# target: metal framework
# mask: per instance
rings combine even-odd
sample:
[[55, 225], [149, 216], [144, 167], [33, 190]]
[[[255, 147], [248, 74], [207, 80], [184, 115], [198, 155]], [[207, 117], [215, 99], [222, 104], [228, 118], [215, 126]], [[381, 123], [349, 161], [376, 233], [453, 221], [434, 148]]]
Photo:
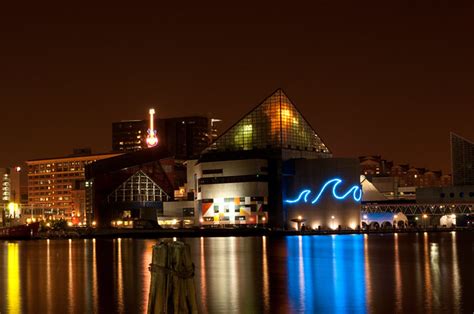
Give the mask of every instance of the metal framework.
[[421, 215], [425, 214], [442, 216], [448, 214], [469, 214], [473, 213], [474, 204], [457, 203], [455, 204], [362, 204], [361, 211], [367, 213], [383, 213], [385, 212], [396, 213], [400, 212], [408, 216], [411, 215]]
[[290, 149], [294, 150], [314, 152], [324, 157], [332, 155], [327, 147], [291, 101], [284, 93], [281, 89], [277, 90], [220, 136], [206, 151], [241, 151], [259, 149]]
[[148, 202], [165, 201], [170, 199], [169, 195], [162, 189], [148, 176], [144, 172], [140, 170], [133, 175], [107, 196], [107, 202]]

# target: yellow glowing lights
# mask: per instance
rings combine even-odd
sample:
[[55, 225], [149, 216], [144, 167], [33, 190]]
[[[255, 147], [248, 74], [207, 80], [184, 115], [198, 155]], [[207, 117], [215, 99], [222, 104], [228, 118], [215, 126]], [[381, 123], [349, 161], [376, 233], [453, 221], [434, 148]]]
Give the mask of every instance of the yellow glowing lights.
[[7, 204], [8, 209], [10, 218], [11, 217], [18, 217], [19, 215], [19, 205], [18, 203], [11, 202]]
[[302, 216], [298, 216], [298, 218], [297, 216], [298, 220], [302, 220]]
[[7, 243], [7, 256], [8, 254], [7, 263], [7, 286], [7, 298], [6, 296], [7, 308], [12, 312], [21, 313], [20, 284], [20, 271], [19, 252], [18, 243]]
[[248, 125], [244, 125], [243, 129], [245, 133], [246, 132], [252, 132], [253, 128], [254, 127], [250, 124], [246, 124]]
[[423, 214], [423, 218], [427, 219], [426, 218], [429, 216], [427, 214]]
[[158, 143], [158, 139], [156, 135], [157, 132], [156, 131], [154, 128], [154, 119], [155, 111], [152, 107], [149, 111], [150, 119], [149, 125], [148, 134], [146, 138], [146, 142], [148, 147], [150, 148], [156, 146]]

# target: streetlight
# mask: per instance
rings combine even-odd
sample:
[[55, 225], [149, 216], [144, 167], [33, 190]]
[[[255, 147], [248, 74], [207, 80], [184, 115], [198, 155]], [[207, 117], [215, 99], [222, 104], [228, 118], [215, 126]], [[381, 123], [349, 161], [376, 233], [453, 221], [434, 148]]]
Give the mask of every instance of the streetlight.
[[428, 217], [428, 215], [427, 214], [423, 214], [423, 216], [422, 216], [424, 221], [423, 225], [425, 226], [423, 227], [427, 227], [427, 221], [426, 221]]
[[[297, 230], [299, 231], [301, 230], [301, 226], [302, 222], [306, 221], [306, 219], [305, 219], [300, 215], [298, 216], [296, 217], [298, 218], [295, 218], [291, 219], [292, 222], [296, 222], [297, 224]], [[264, 216], [263, 218], [265, 218]]]

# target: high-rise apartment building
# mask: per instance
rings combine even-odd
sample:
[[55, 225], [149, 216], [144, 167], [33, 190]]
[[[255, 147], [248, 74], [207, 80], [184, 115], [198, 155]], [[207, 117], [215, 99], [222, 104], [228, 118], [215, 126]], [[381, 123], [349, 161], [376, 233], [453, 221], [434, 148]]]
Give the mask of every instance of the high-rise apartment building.
[[[217, 136], [217, 131], [215, 125], [218, 120], [200, 116], [183, 117], [160, 119], [154, 118], [154, 125], [157, 132], [158, 141], [158, 145], [163, 146], [178, 160], [185, 160], [197, 157]], [[147, 148], [146, 138], [148, 133], [149, 124], [149, 120], [131, 120], [127, 121], [116, 122], [112, 124], [112, 150], [118, 152], [128, 152], [141, 150]]]
[[451, 141], [451, 160], [452, 166], [453, 184], [458, 186], [461, 185], [474, 185], [474, 143], [454, 133], [450, 133]]
[[120, 154], [115, 153], [103, 154], [90, 154], [90, 151], [74, 151], [77, 153], [69, 156], [52, 158], [40, 159], [27, 161], [28, 173], [28, 205], [32, 208], [37, 208], [42, 209], [44, 215], [56, 218], [61, 218], [78, 223], [84, 221], [87, 214], [85, 210], [85, 165], [92, 163], [98, 160], [109, 158]]

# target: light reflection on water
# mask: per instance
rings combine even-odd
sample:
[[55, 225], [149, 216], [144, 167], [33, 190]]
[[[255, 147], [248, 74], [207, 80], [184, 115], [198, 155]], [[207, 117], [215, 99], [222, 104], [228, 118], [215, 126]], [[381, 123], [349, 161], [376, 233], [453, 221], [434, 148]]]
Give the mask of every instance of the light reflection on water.
[[[474, 237], [472, 233], [441, 233], [437, 234], [418, 234], [268, 237], [188, 238], [196, 268], [195, 281], [201, 313], [306, 313], [323, 312], [340, 313], [387, 312], [449, 312], [456, 313], [472, 311], [472, 258]], [[0, 312], [51, 313], [108, 313], [113, 312], [146, 313], [150, 280], [148, 268], [151, 259], [152, 247], [158, 240], [120, 239], [88, 239], [82, 240], [0, 241]]]

